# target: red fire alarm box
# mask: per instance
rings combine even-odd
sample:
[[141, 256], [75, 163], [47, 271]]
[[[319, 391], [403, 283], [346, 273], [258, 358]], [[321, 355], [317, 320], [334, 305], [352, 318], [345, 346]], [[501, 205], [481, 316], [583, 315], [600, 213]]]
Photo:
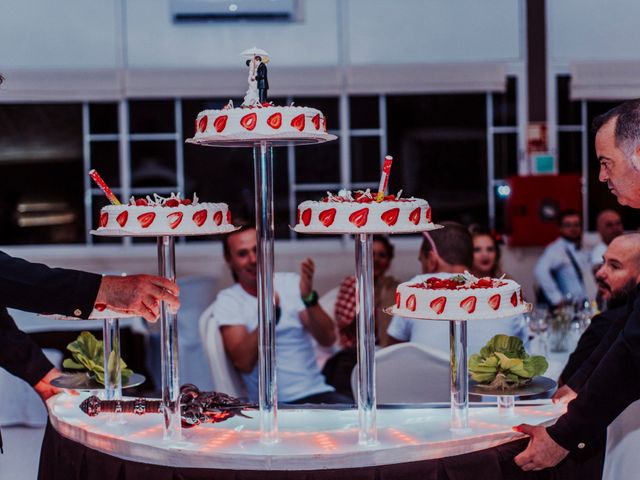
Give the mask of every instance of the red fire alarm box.
[[507, 201], [507, 212], [509, 236], [509, 245], [516, 246], [525, 246], [546, 245], [558, 237], [557, 217], [562, 210], [572, 209], [582, 212], [582, 186], [581, 177], [576, 174], [566, 174], [562, 175], [545, 175], [510, 177], [508, 181], [511, 191]]

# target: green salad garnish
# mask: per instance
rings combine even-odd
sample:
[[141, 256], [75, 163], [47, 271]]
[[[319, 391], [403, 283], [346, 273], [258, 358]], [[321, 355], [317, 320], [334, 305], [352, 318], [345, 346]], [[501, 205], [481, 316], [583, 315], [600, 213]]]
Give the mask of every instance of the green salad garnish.
[[548, 363], [544, 356], [531, 356], [526, 353], [523, 342], [517, 337], [500, 334], [495, 336], [477, 353], [470, 356], [468, 363], [468, 367], [472, 379], [485, 387], [495, 389], [505, 389], [514, 388], [528, 383], [533, 377], [541, 375], [548, 369]]
[[[71, 352], [73, 359], [66, 358], [63, 363], [63, 368], [78, 370], [86, 370], [94, 377], [97, 382], [103, 385], [105, 384], [104, 359], [104, 346], [103, 341], [98, 340], [89, 332], [83, 331], [76, 340], [67, 345], [67, 349]], [[134, 372], [127, 368], [126, 363], [120, 358], [121, 375], [123, 383], [127, 381]], [[108, 359], [110, 372], [115, 372], [115, 362], [117, 361], [115, 353], [112, 351]]]

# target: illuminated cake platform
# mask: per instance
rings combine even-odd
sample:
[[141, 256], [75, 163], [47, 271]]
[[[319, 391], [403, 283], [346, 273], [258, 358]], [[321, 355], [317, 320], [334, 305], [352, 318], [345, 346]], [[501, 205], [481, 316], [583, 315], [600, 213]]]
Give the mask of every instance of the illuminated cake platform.
[[494, 404], [476, 404], [469, 409], [470, 434], [457, 434], [450, 431], [450, 412], [448, 404], [428, 404], [418, 407], [381, 407], [378, 412], [378, 444], [364, 447], [358, 443], [358, 411], [351, 407], [346, 409], [326, 408], [280, 408], [279, 413], [279, 442], [272, 445], [261, 443], [258, 411], [247, 411], [251, 419], [236, 417], [221, 423], [201, 425], [190, 429], [183, 429], [183, 443], [169, 447], [163, 440], [162, 415], [148, 414], [143, 416], [127, 415], [125, 423], [109, 422], [107, 414], [88, 418], [78, 406], [88, 395], [73, 396], [62, 394], [48, 400], [52, 426], [63, 436], [94, 450], [126, 460], [163, 466], [244, 470], [321, 470], [386, 465], [434, 459], [483, 450], [523, 437], [511, 430], [512, 426], [524, 422], [534, 424], [551, 423], [564, 412], [565, 405], [551, 405], [548, 400], [517, 403], [514, 416], [500, 415]]

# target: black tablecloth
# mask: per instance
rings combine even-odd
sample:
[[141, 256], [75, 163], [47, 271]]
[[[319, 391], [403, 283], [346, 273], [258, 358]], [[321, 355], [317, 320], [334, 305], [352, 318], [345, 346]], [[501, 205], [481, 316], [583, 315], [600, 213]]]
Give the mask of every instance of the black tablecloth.
[[586, 453], [579, 457], [571, 455], [555, 468], [536, 472], [522, 472], [513, 461], [513, 457], [527, 446], [528, 439], [523, 439], [478, 452], [432, 460], [374, 467], [309, 471], [231, 470], [191, 468], [178, 468], [127, 461], [97, 451], [63, 437], [49, 424], [45, 432], [40, 460], [39, 480], [195, 480], [211, 479], [218, 480], [261, 480], [269, 478], [287, 480], [299, 479], [308, 480], [337, 480], [341, 479], [358, 480], [408, 480], [421, 479], [436, 480], [563, 479], [590, 480], [600, 479], [603, 459], [602, 449]]

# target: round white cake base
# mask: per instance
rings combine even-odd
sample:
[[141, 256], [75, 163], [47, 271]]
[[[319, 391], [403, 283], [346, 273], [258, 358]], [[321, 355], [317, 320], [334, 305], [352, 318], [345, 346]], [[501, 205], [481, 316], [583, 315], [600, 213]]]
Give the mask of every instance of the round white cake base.
[[288, 134], [263, 135], [247, 132], [246, 134], [242, 134], [229, 137], [216, 136], [215, 138], [190, 138], [186, 140], [186, 143], [205, 146], [224, 147], [254, 147], [264, 141], [268, 142], [269, 146], [275, 147], [293, 145], [297, 146], [302, 145], [318, 144], [337, 139], [336, 135], [326, 133], [320, 134], [305, 133], [304, 136], [292, 136]]
[[378, 227], [368, 228], [366, 226], [359, 228], [329, 228], [321, 230], [311, 230], [306, 227], [298, 225], [290, 228], [297, 233], [308, 234], [334, 235], [339, 234], [378, 234], [382, 235], [423, 233], [424, 232], [436, 230], [445, 227], [438, 224], [433, 224], [426, 227], [404, 228], [389, 228], [389, 230], [382, 230]]
[[420, 320], [449, 321], [479, 321], [491, 319], [498, 319], [507, 318], [526, 313], [529, 313], [532, 309], [532, 304], [524, 302], [521, 306], [509, 311], [508, 314], [503, 314], [496, 312], [489, 312], [483, 315], [478, 314], [473, 316], [466, 314], [456, 318], [455, 314], [451, 315], [447, 315], [447, 318], [438, 317], [434, 314], [430, 316], [429, 312], [409, 312], [405, 309], [398, 309], [395, 305], [385, 308], [384, 312], [392, 316], [396, 315], [409, 318]]

